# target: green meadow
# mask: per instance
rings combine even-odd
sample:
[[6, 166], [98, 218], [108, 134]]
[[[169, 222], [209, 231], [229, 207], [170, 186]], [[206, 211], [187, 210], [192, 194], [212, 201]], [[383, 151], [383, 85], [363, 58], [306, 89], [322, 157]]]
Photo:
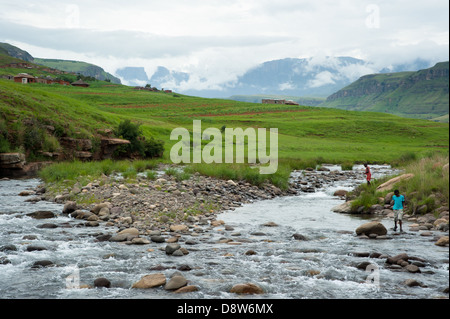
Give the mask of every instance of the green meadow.
[[[170, 141], [170, 132], [177, 127], [184, 127], [191, 131], [193, 120], [202, 120], [202, 130], [211, 127], [220, 129], [227, 128], [278, 128], [278, 151], [280, 162], [290, 162], [293, 166], [295, 162], [338, 163], [348, 162], [395, 163], [407, 154], [414, 154], [419, 157], [438, 152], [448, 153], [449, 132], [448, 124], [422, 120], [404, 118], [384, 113], [349, 111], [326, 108], [286, 105], [275, 105], [248, 103], [222, 99], [209, 99], [162, 92], [138, 91], [131, 87], [99, 81], [91, 83], [89, 88], [56, 85], [34, 84], [24, 85], [5, 80], [0, 80], [1, 110], [0, 127], [8, 126], [11, 130], [21, 131], [21, 122], [32, 117], [46, 124], [57, 127], [74, 137], [93, 138], [103, 129], [114, 129], [121, 121], [128, 119], [134, 123], [139, 124], [144, 136], [163, 140], [165, 144], [164, 159], [168, 160], [171, 147], [178, 141]], [[203, 141], [204, 146], [209, 141]]]

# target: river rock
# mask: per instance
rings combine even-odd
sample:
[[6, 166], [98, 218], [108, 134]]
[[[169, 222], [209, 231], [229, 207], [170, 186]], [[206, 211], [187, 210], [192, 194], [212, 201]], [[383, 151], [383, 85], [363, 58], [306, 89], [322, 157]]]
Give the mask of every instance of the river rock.
[[166, 254], [171, 255], [176, 251], [180, 249], [182, 247], [177, 243], [170, 243], [166, 245], [165, 250]]
[[34, 262], [31, 268], [41, 268], [54, 266], [53, 262], [52, 262], [49, 260], [42, 260]]
[[251, 283], [245, 283], [241, 284], [237, 284], [232, 287], [230, 291], [230, 293], [243, 294], [263, 294], [264, 292], [264, 290], [262, 288], [255, 284]]
[[103, 202], [105, 203], [101, 203], [94, 206], [91, 210], [91, 212], [96, 213], [94, 214], [98, 214], [99, 213], [101, 209], [105, 207], [109, 209], [112, 208], [112, 204], [108, 202]]
[[190, 228], [186, 225], [181, 224], [179, 225], [171, 225], [170, 228], [171, 231], [176, 232], [188, 231], [189, 229]]
[[404, 281], [404, 284], [409, 287], [414, 287], [418, 286], [423, 287], [427, 287], [420, 282], [414, 279], [408, 279]]
[[53, 218], [56, 216], [53, 212], [49, 211], [35, 211], [35, 212], [27, 214], [27, 216], [29, 216], [35, 219], [44, 219]]
[[165, 242], [165, 238], [162, 236], [158, 235], [154, 235], [150, 237], [151, 241], [157, 243], [163, 243]]
[[294, 238], [294, 239], [302, 241], [306, 241], [307, 239], [305, 236], [297, 233], [296, 233], [292, 235]]
[[132, 288], [143, 289], [153, 288], [156, 287], [160, 286], [165, 285], [166, 281], [166, 276], [162, 273], [156, 273], [158, 274], [153, 274], [147, 275], [143, 277], [137, 282], [132, 285]]
[[352, 203], [352, 201], [348, 201], [344, 203], [343, 203], [332, 208], [332, 211], [336, 213], [352, 213], [352, 207], [351, 209]]
[[372, 222], [366, 223], [358, 227], [355, 231], [358, 236], [364, 234], [366, 235], [375, 234], [379, 236], [385, 235], [387, 234], [387, 230], [383, 224], [379, 222], [374, 221]]
[[8, 245], [1, 246], [0, 249], [1, 252], [12, 251], [17, 251], [17, 247], [15, 245], [11, 244], [6, 244]]
[[189, 286], [185, 286], [178, 289], [173, 292], [175, 293], [186, 293], [198, 291], [200, 289], [196, 286], [192, 285], [187, 285]]
[[94, 287], [101, 288], [110, 288], [111, 286], [111, 282], [107, 279], [103, 277], [101, 277], [94, 280]]
[[438, 239], [438, 240], [435, 244], [435, 245], [440, 246], [448, 246], [449, 244], [449, 236], [443, 236]]
[[59, 227], [56, 224], [52, 223], [45, 223], [43, 224], [38, 225], [35, 227], [40, 228], [45, 228], [50, 229]]
[[405, 268], [408, 272], [413, 273], [419, 273], [421, 272], [419, 267], [413, 264], [408, 264], [410, 265], [406, 265]]
[[131, 240], [131, 244], [142, 245], [149, 244], [150, 242], [150, 241], [144, 238], [140, 237], [136, 237]]
[[120, 235], [128, 235], [138, 237], [139, 235], [139, 230], [136, 228], [127, 228], [123, 230], [118, 233]]
[[346, 190], [336, 190], [333, 195], [334, 196], [344, 197], [349, 192]]
[[26, 196], [35, 195], [35, 191], [29, 190], [24, 190], [26, 191], [22, 191], [17, 195], [22, 196]]
[[77, 206], [76, 202], [72, 201], [69, 201], [65, 203], [62, 211], [63, 214], [69, 214], [77, 210]]
[[182, 287], [187, 285], [187, 281], [185, 277], [181, 275], [176, 275], [169, 279], [169, 280], [165, 285], [164, 289], [167, 290], [176, 290]]
[[389, 264], [396, 264], [401, 260], [407, 261], [409, 258], [409, 257], [406, 253], [402, 253], [395, 256], [389, 257], [387, 258], [386, 262]]

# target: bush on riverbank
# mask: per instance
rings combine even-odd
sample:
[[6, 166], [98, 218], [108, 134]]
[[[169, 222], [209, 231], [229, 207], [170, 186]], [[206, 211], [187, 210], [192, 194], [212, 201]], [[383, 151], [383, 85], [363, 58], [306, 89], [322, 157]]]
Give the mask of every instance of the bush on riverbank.
[[[409, 173], [415, 175], [412, 178], [398, 182], [393, 188], [398, 189], [406, 198], [406, 211], [409, 213], [427, 213], [432, 212], [439, 207], [448, 205], [449, 201], [449, 173], [448, 166], [449, 158], [448, 154], [442, 154], [438, 153], [429, 156], [414, 160], [410, 158], [408, 164], [404, 166], [404, 173]], [[383, 198], [394, 189], [381, 192], [377, 191], [377, 187], [395, 176], [391, 176], [378, 180], [371, 181], [371, 185], [362, 184], [349, 195], [357, 197], [352, 203], [352, 208], [356, 209], [363, 206], [367, 209], [371, 206], [380, 202], [380, 199]]]

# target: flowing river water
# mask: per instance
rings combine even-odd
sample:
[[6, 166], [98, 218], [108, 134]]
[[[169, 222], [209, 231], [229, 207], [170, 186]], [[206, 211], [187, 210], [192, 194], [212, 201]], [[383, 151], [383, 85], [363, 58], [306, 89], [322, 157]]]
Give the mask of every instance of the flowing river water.
[[[219, 299], [242, 298], [228, 291], [234, 284], [249, 282], [257, 284], [266, 292], [249, 298], [294, 299], [342, 299], [449, 298], [443, 291], [448, 286], [449, 272], [448, 264], [449, 252], [448, 247], [437, 247], [432, 238], [426, 239], [417, 232], [409, 232], [406, 221], [405, 234], [395, 236], [392, 231], [393, 221], [386, 218], [381, 221], [389, 231], [389, 239], [379, 240], [360, 239], [355, 236], [354, 230], [367, 220], [360, 216], [333, 213], [330, 209], [344, 201], [332, 195], [337, 188], [350, 190], [364, 180], [360, 179], [337, 182], [314, 192], [255, 202], [218, 215], [232, 230], [217, 227], [192, 238], [198, 244], [187, 247], [190, 254], [181, 257], [169, 256], [161, 249], [166, 244], [130, 245], [114, 242], [96, 242], [95, 235], [115, 232], [114, 227], [84, 227], [82, 222], [61, 214], [63, 205], [42, 201], [35, 203], [27, 202], [25, 197], [17, 195], [23, 190], [35, 188], [41, 181], [37, 179], [0, 180], [0, 297], [6, 299], [28, 298], [71, 299], [101, 298], [105, 299], [164, 298]], [[187, 294], [175, 294], [162, 288], [142, 289], [131, 288], [132, 284], [145, 275], [162, 271], [168, 279], [181, 265], [188, 265], [190, 270], [182, 272], [191, 285], [199, 286], [199, 291]], [[392, 256], [402, 253], [426, 259], [425, 266], [416, 274], [385, 268], [385, 259], [354, 256], [361, 252], [375, 252]], [[38, 228], [49, 220], [37, 220], [25, 215], [38, 210], [51, 210], [59, 216], [50, 220], [57, 228]], [[99, 276], [111, 280], [112, 288], [74, 289], [73, 282], [91, 285]], [[50, 260], [54, 267], [32, 268], [33, 263], [39, 260]], [[374, 177], [392, 173], [389, 167], [374, 167]], [[410, 288], [403, 283], [408, 279], [415, 279], [426, 286]], [[361, 270], [356, 266], [365, 260], [372, 266]], [[294, 233], [303, 235], [307, 240], [295, 240]], [[217, 243], [226, 238], [232, 239], [233, 243]], [[154, 271], [150, 268], [163, 265], [163, 270]], [[44, 247], [44, 250], [31, 250], [30, 246]]]

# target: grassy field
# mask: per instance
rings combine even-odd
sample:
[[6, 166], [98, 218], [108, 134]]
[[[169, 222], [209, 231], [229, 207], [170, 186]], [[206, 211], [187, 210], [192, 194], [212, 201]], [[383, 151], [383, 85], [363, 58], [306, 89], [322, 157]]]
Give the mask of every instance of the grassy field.
[[413, 153], [419, 156], [436, 152], [448, 152], [448, 124], [438, 123], [424, 120], [408, 119], [382, 113], [349, 111], [325, 108], [285, 105], [267, 105], [216, 99], [199, 98], [172, 93], [137, 91], [130, 87], [103, 82], [93, 82], [89, 88], [55, 85], [33, 84], [23, 85], [0, 79], [0, 102], [1, 120], [8, 124], [20, 120], [33, 117], [49, 125], [60, 126], [72, 136], [87, 138], [94, 137], [97, 131], [107, 128], [114, 129], [120, 121], [127, 119], [140, 124], [144, 135], [148, 137], [152, 136], [165, 142], [166, 151], [164, 157], [168, 158], [170, 148], [177, 142], [170, 140], [170, 132], [177, 127], [184, 127], [191, 131], [193, 120], [202, 120], [202, 130], [209, 127], [222, 128], [278, 128], [279, 157], [281, 161], [309, 161], [336, 163], [349, 162], [394, 162], [405, 154]]

